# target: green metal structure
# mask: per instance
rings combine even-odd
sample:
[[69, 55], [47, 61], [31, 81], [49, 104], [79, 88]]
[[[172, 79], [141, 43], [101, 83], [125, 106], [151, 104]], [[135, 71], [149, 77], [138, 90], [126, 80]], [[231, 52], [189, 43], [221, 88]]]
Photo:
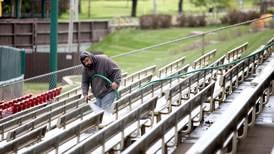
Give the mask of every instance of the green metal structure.
[[21, 16], [21, 0], [16, 0], [15, 4], [16, 14], [16, 18], [20, 18]]
[[46, 0], [42, 0], [41, 5], [42, 10], [41, 15], [42, 18], [45, 18], [46, 16]]
[[[58, 28], [58, 0], [51, 0], [51, 17], [50, 34], [50, 72], [52, 72], [51, 76], [50, 77], [49, 85], [49, 89], [52, 89], [56, 87], [57, 85], [57, 72], [56, 74], [57, 68], [57, 48], [58, 34], [57, 36]], [[56, 73], [53, 73], [54, 72]]]

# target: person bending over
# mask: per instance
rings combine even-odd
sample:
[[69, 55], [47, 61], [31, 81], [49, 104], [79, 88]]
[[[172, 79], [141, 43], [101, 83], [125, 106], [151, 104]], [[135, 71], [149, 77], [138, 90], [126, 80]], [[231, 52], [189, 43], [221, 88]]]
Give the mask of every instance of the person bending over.
[[[85, 51], [80, 54], [80, 60], [83, 66], [84, 66], [82, 70], [82, 91], [84, 98], [85, 102], [91, 99], [88, 95], [89, 88], [91, 85], [91, 90], [96, 99], [96, 100], [95, 104], [103, 109], [110, 109], [111, 105], [114, 101], [116, 96], [116, 94], [114, 90], [117, 90], [121, 81], [121, 71], [117, 64], [111, 60], [111, 59], [104, 55], [94, 55], [88, 52]], [[102, 78], [98, 77], [94, 77], [95, 74], [99, 74], [109, 79], [112, 83], [110, 84], [105, 80]]]

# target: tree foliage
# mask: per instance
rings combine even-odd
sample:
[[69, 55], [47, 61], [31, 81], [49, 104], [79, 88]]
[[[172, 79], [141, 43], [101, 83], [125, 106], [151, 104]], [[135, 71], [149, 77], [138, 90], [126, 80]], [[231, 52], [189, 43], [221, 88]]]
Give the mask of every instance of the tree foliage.
[[231, 2], [234, 0], [191, 0], [191, 4], [192, 2], [195, 6], [200, 7], [213, 8], [211, 7], [216, 8], [222, 8], [229, 7], [231, 6]]

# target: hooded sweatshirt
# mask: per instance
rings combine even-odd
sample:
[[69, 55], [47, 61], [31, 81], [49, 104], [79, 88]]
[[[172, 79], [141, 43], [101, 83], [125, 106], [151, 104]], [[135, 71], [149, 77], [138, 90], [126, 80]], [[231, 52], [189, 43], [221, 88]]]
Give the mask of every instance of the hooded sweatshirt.
[[[121, 72], [117, 64], [112, 61], [111, 59], [104, 55], [94, 55], [90, 53], [86, 52], [82, 52], [80, 55], [80, 60], [84, 67], [83, 66], [82, 77], [82, 91], [83, 95], [87, 95], [88, 93], [89, 87], [91, 84], [91, 89], [94, 96], [98, 98], [101, 98], [113, 90], [110, 84], [105, 81], [104, 79], [97, 77], [92, 79], [93, 75], [98, 74], [103, 75], [109, 79], [113, 82], [117, 83], [119, 85], [121, 81]], [[87, 56], [91, 58], [93, 62], [91, 66], [85, 66], [83, 62], [83, 60]]]

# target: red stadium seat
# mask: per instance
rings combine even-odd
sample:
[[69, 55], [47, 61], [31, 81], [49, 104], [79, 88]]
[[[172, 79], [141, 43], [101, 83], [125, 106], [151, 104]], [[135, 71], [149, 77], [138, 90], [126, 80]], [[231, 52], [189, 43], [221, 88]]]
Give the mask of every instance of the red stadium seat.
[[52, 99], [54, 98], [53, 91], [49, 91], [49, 98]]
[[13, 113], [17, 113], [19, 108], [19, 105], [18, 104], [14, 104], [12, 107], [12, 111]]
[[24, 106], [25, 104], [25, 109], [29, 108], [30, 106], [29, 99], [26, 99], [25, 102]]
[[23, 110], [28, 108], [28, 105], [26, 100], [24, 101], [23, 102]]
[[9, 102], [8, 106], [11, 107], [14, 103], [13, 102]]
[[56, 97], [57, 96], [57, 92], [55, 88], [52, 92], [53, 92], [53, 97]]
[[34, 101], [34, 99], [32, 98], [30, 99], [29, 100], [30, 107], [31, 107], [35, 106]]
[[37, 98], [39, 98], [39, 104], [42, 104], [43, 102], [43, 97], [41, 95]]
[[7, 109], [8, 107], [8, 103], [6, 103], [5, 102], [4, 107], [3, 109]]
[[38, 98], [36, 97], [34, 97], [33, 100], [34, 105], [38, 105], [39, 103], [38, 102]]
[[60, 88], [57, 88], [57, 95], [60, 95], [61, 93], [62, 87], [58, 87]]
[[26, 109], [25, 108], [23, 101], [21, 104], [20, 102], [20, 107], [19, 111]]
[[45, 102], [49, 101], [49, 97], [47, 91], [45, 94], [44, 92]]
[[42, 97], [42, 101], [43, 103], [46, 102], [46, 96], [47, 95], [43, 94], [40, 96]]

